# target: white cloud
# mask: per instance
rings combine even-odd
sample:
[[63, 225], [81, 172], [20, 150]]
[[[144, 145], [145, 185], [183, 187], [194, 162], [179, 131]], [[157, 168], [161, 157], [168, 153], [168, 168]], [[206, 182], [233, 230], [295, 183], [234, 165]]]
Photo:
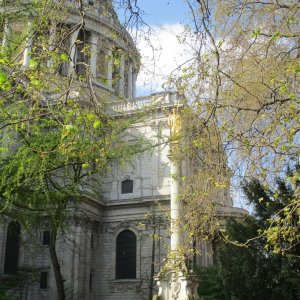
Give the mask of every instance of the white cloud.
[[138, 40], [137, 45], [142, 57], [141, 60], [141, 67], [137, 83], [137, 91], [139, 95], [163, 90], [162, 86], [167, 80], [171, 73], [180, 65], [187, 61], [191, 56], [191, 52], [190, 45], [192, 44], [187, 41], [192, 39], [189, 36], [185, 41], [181, 40], [186, 36], [186, 28], [181, 24], [167, 24], [160, 27], [154, 27], [150, 33], [141, 33]]

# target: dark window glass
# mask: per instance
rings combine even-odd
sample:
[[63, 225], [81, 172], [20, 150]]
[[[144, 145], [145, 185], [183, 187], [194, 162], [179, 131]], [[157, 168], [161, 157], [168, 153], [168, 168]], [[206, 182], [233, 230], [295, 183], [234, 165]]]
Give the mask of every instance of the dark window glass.
[[17, 274], [18, 266], [19, 253], [20, 243], [20, 224], [17, 222], [11, 222], [8, 227], [7, 230], [6, 245], [5, 252], [4, 273], [7, 274], [13, 275]]
[[40, 275], [40, 289], [47, 289], [48, 287], [48, 272], [41, 272]]
[[92, 291], [93, 285], [93, 273], [90, 273], [89, 284], [89, 290]]
[[133, 180], [126, 180], [122, 181], [122, 194], [131, 193], [133, 193]]
[[136, 236], [132, 231], [128, 230], [124, 230], [118, 235], [116, 245], [116, 279], [132, 279], [136, 278]]
[[71, 27], [65, 24], [56, 24], [55, 30], [55, 34], [53, 34], [55, 39], [55, 44], [58, 45], [59, 49], [61, 52], [61, 56], [64, 57], [64, 61], [60, 61], [62, 62], [58, 65], [58, 73], [63, 76], [68, 76], [69, 70], [70, 65], [69, 64], [71, 45], [70, 46], [71, 41], [69, 35], [70, 35]]
[[91, 234], [91, 249], [95, 248], [94, 247], [94, 236], [95, 235]]
[[87, 66], [89, 63], [90, 47], [90, 43], [88, 42], [90, 37], [90, 33], [84, 30], [80, 30], [80, 31], [77, 38], [76, 45], [76, 70], [77, 74], [81, 75], [85, 75], [86, 74]]
[[49, 245], [50, 243], [50, 231], [43, 231], [43, 245]]

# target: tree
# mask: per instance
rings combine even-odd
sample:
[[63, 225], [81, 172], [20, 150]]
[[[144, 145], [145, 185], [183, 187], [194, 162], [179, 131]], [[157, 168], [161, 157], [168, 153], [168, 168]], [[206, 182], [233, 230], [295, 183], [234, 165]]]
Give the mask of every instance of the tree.
[[[260, 1], [244, 0], [198, 1], [187, 1], [192, 13], [192, 22], [181, 39], [183, 43], [192, 36], [194, 42], [191, 48], [192, 58], [174, 72], [169, 81], [169, 87], [175, 88], [189, 97], [190, 110], [194, 115], [192, 124], [197, 130], [197, 134], [192, 135], [191, 146], [186, 149], [187, 157], [193, 151], [196, 162], [194, 166], [203, 165], [207, 172], [196, 171], [194, 178], [200, 184], [194, 184], [194, 196], [198, 187], [198, 196], [194, 199], [199, 202], [216, 202], [216, 196], [229, 187], [229, 183], [237, 183], [254, 176], [272, 189], [276, 178], [286, 170], [288, 165], [292, 166], [297, 162], [299, 154], [299, 38], [299, 15], [300, 9], [298, 1]], [[286, 215], [280, 215], [276, 222], [278, 226], [266, 231], [266, 243], [273, 244], [274, 231], [284, 228], [284, 224], [293, 213], [299, 210], [299, 198], [295, 197], [289, 205], [281, 208], [286, 210]], [[299, 228], [294, 226], [291, 233], [280, 237], [288, 243], [298, 243]], [[190, 214], [188, 221], [201, 228], [198, 214]], [[293, 176], [285, 179], [296, 182], [300, 174], [295, 170]], [[211, 159], [206, 158], [208, 146], [213, 149]], [[205, 219], [210, 219], [216, 206], [209, 213], [205, 213]], [[214, 188], [203, 191], [208, 185]], [[300, 194], [297, 186], [294, 194]], [[227, 171], [222, 167], [229, 164]], [[195, 202], [192, 202], [192, 207], [196, 207]]]
[[5, 287], [1, 286], [0, 287], [0, 295], [2, 300], [16, 300], [6, 295], [6, 291]]
[[221, 277], [221, 272], [220, 268], [216, 265], [216, 266], [205, 267], [199, 268], [197, 270], [197, 276], [198, 276], [200, 280], [198, 290], [199, 295], [205, 300], [229, 300], [230, 298], [226, 294], [222, 276]]
[[[294, 211], [294, 203], [297, 196], [299, 182], [293, 183], [285, 179], [277, 179], [276, 182], [277, 187], [274, 192], [262, 184], [256, 179], [254, 179], [250, 182], [246, 182], [243, 188], [248, 200], [250, 204], [254, 205], [255, 209], [255, 216], [263, 226], [262, 229], [258, 233], [267, 238], [266, 249], [272, 249], [274, 253], [291, 256], [295, 256], [299, 258], [300, 254], [299, 225], [299, 215], [296, 209]], [[290, 176], [293, 176], [294, 172], [289, 171]]]
[[[80, 0], [76, 12], [80, 21], [72, 26], [62, 25], [69, 11], [64, 2], [50, 1], [34, 1], [27, 3], [19, 2], [13, 3], [9, 2], [1, 8], [1, 23], [4, 28], [0, 50], [0, 138], [1, 142], [0, 155], [0, 209], [2, 214], [14, 220], [18, 220], [28, 231], [41, 225], [46, 219], [50, 227], [50, 240], [49, 249], [57, 287], [58, 299], [65, 299], [64, 283], [56, 250], [56, 242], [67, 230], [76, 209], [82, 200], [89, 197], [93, 189], [92, 182], [101, 183], [101, 179], [113, 161], [124, 162], [135, 153], [146, 150], [150, 144], [140, 139], [133, 143], [124, 141], [122, 137], [129, 126], [141, 118], [142, 112], [120, 118], [113, 114], [110, 106], [106, 104], [107, 98], [94, 89], [90, 67], [83, 60], [75, 66], [70, 53], [73, 47], [80, 49], [81, 56], [90, 57], [90, 45], [77, 40], [70, 46], [70, 36], [84, 28], [84, 10]], [[63, 74], [66, 66], [70, 69], [69, 73]]]
[[[277, 188], [273, 191], [266, 188], [257, 180], [254, 179], [249, 182], [244, 182], [244, 190], [248, 200], [254, 207], [255, 217], [249, 216], [242, 220], [238, 220], [234, 219], [230, 220], [227, 226], [226, 233], [231, 241], [235, 241], [237, 245], [230, 243], [221, 243], [219, 253], [221, 272], [226, 292], [234, 299], [297, 299], [300, 291], [299, 280], [299, 258], [300, 251], [299, 244], [287, 243], [288, 238], [281, 239], [277, 236], [280, 240], [274, 243], [277, 248], [281, 244], [280, 252], [278, 248], [272, 249], [269, 246], [264, 235], [264, 230], [270, 230], [270, 223], [272, 228], [276, 226], [273, 221], [278, 214], [284, 214], [282, 207], [286, 207], [292, 201], [295, 196], [295, 188], [287, 184], [281, 179], [277, 179]], [[283, 237], [286, 233], [283, 226], [275, 232]], [[300, 216], [293, 215], [295, 225]], [[289, 240], [294, 242], [293, 238]], [[243, 247], [239, 247], [242, 243]], [[243, 284], [239, 284], [242, 280]]]
[[[225, 243], [223, 237], [219, 240], [218, 253], [218, 265], [201, 269], [198, 275], [204, 281], [200, 283], [200, 290], [205, 299], [298, 299], [300, 291], [299, 280], [299, 270], [300, 266], [299, 259], [300, 250], [299, 245], [287, 244], [285, 239], [275, 243], [276, 246], [281, 245], [281, 251], [270, 249], [263, 231], [270, 229], [270, 223], [272, 223], [271, 227], [276, 226], [273, 221], [278, 213], [283, 213], [282, 208], [288, 206], [288, 203], [293, 201], [295, 189], [290, 185], [281, 179], [277, 179], [276, 189], [272, 191], [263, 186], [256, 178], [248, 182], [244, 182], [244, 191], [249, 202], [253, 205], [254, 211], [254, 216], [247, 216], [242, 219], [228, 219], [225, 232], [222, 233], [227, 241]], [[295, 223], [300, 216], [293, 215]], [[285, 231], [280, 233], [284, 235]], [[283, 255], [283, 248], [285, 251]]]

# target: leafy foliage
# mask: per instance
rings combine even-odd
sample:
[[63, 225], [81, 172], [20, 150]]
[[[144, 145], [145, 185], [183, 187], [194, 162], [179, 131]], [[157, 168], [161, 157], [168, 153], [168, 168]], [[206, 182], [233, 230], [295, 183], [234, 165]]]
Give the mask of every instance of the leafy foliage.
[[[221, 274], [227, 291], [230, 295], [232, 299], [296, 299], [299, 295], [299, 260], [291, 257], [284, 257], [266, 250], [264, 246], [264, 240], [255, 240], [246, 248], [242, 248], [238, 246], [230, 244], [220, 246], [220, 254]], [[237, 241], [241, 243], [245, 242], [247, 239], [256, 238], [259, 225], [254, 218], [249, 217], [242, 221], [232, 221], [228, 226], [229, 236]]]
[[[197, 134], [190, 134], [191, 142], [186, 148], [187, 157], [195, 156], [196, 170], [192, 189], [187, 183], [186, 197], [187, 211], [192, 211], [188, 217], [188, 221], [198, 232], [206, 221], [216, 224], [215, 215], [230, 203], [224, 195], [232, 182], [237, 185], [246, 178], [258, 178], [266, 189], [273, 190], [276, 179], [281, 175], [288, 165], [298, 164], [299, 154], [299, 72], [300, 43], [299, 16], [300, 10], [299, 1], [276, 1], [228, 0], [214, 1], [198, 0], [187, 1], [194, 19], [179, 39], [188, 45], [192, 39], [190, 50], [193, 56], [184, 64], [178, 67], [169, 80], [169, 87], [177, 89], [189, 98], [189, 110], [194, 112], [195, 117], [191, 119], [189, 111], [183, 110], [182, 114], [187, 116], [189, 128], [194, 127]], [[299, 190], [297, 186], [294, 191], [295, 196], [287, 203], [283, 200], [277, 213], [273, 214], [269, 223], [270, 227], [264, 229], [265, 241], [277, 253], [287, 250], [299, 241], [298, 226], [294, 216], [299, 214]], [[287, 175], [282, 181], [292, 183], [298, 180], [299, 172], [295, 172], [292, 176]], [[204, 212], [202, 203], [212, 203], [212, 208]], [[268, 210], [267, 201], [260, 204]], [[219, 230], [213, 224], [212, 231]]]
[[[120, 118], [116, 116], [107, 100], [111, 100], [110, 93], [99, 92], [93, 83], [93, 76], [88, 64], [83, 64], [84, 71], [78, 73], [70, 53], [74, 47], [88, 58], [90, 47], [81, 47], [80, 42], [74, 41], [71, 46], [71, 35], [84, 28], [84, 15], [81, 1], [72, 13], [77, 14], [79, 20], [77, 24], [64, 25], [70, 11], [64, 1], [18, 1], [14, 3], [8, 1], [2, 8], [1, 17], [8, 30], [2, 32], [4, 41], [0, 47], [0, 208], [1, 214], [19, 221], [24, 229], [30, 230], [39, 226], [46, 220], [49, 224], [51, 235], [49, 248], [56, 280], [59, 299], [65, 299], [63, 281], [56, 252], [56, 238], [65, 232], [80, 203], [84, 198], [98, 199], [103, 176], [109, 169], [112, 162], [126, 163], [135, 153], [147, 150], [150, 144], [141, 139], [131, 142], [124, 141], [123, 137], [127, 129], [142, 116], [142, 112]], [[65, 74], [59, 74], [64, 65], [69, 71]]]
[[222, 281], [222, 277], [220, 273], [220, 268], [217, 266], [212, 266], [210, 267], [206, 267], [200, 268], [196, 270], [196, 273], [200, 280], [199, 286], [198, 289], [198, 293], [203, 299], [204, 300], [227, 300], [231, 299], [227, 297], [225, 293], [225, 288]]
[[0, 286], [0, 299], [3, 300], [18, 300], [18, 298], [8, 296], [6, 293], [6, 289], [5, 286], [1, 285]]
[[[39, 4], [32, 3], [25, 7], [35, 16], [31, 22], [29, 34], [33, 40], [31, 49], [29, 66], [24, 67], [22, 59], [24, 43], [24, 39], [17, 40], [18, 34], [10, 35], [11, 40], [0, 48], [0, 193], [1, 200], [0, 205], [2, 212], [20, 218], [19, 211], [25, 212], [23, 221], [28, 222], [29, 215], [34, 215], [35, 219], [46, 210], [49, 217], [53, 217], [56, 223], [59, 212], [61, 221], [65, 220], [64, 214], [68, 205], [74, 203], [92, 189], [91, 182], [97, 181], [100, 186], [100, 179], [110, 166], [111, 161], [125, 161], [135, 153], [145, 150], [150, 144], [140, 139], [133, 143], [122, 140], [122, 136], [132, 123], [140, 119], [142, 113], [131, 117], [117, 118], [112, 114], [105, 95], [97, 93], [93, 86], [85, 83], [91, 81], [91, 75], [88, 69], [84, 77], [71, 70], [68, 41], [73, 30], [77, 30], [80, 24], [72, 28], [59, 24], [67, 12], [63, 4], [52, 1], [40, 1]], [[16, 10], [16, 16], [10, 16], [9, 24], [12, 31], [18, 28], [20, 19], [25, 28], [28, 23], [28, 17], [22, 13], [22, 7], [18, 7], [20, 11]], [[62, 63], [69, 63], [70, 75], [63, 77], [57, 72]], [[55, 36], [49, 36], [49, 24], [58, 29]], [[54, 18], [53, 11], [57, 13]], [[17, 46], [11, 50], [12, 45]]]
[[255, 216], [261, 226], [260, 230], [257, 230], [259, 234], [267, 238], [265, 244], [265, 248], [279, 254], [300, 256], [300, 238], [299, 211], [298, 202], [299, 182], [298, 180], [291, 184], [291, 178], [298, 177], [298, 167], [293, 172], [289, 171], [290, 176], [286, 180], [282, 179], [276, 179], [276, 189], [273, 191], [269, 188], [261, 184], [258, 180], [254, 179], [252, 181], [244, 183], [244, 191], [250, 204], [254, 205], [255, 209]]
[[[297, 299], [300, 295], [300, 279], [299, 275], [300, 267], [300, 251], [299, 244], [287, 244], [286, 239], [276, 241], [276, 247], [274, 252], [270, 243], [268, 231], [275, 229], [277, 239], [282, 233], [285, 227], [278, 227], [273, 223], [274, 216], [278, 216], [278, 213], [284, 213], [281, 208], [286, 206], [291, 202], [295, 196], [295, 189], [288, 185], [282, 180], [277, 180], [277, 189], [273, 192], [263, 187], [261, 183], [257, 180], [253, 180], [244, 184], [244, 189], [249, 201], [254, 207], [255, 217], [249, 216], [241, 220], [233, 219], [228, 222], [226, 229], [227, 238], [237, 243], [221, 243], [219, 250], [219, 255], [221, 270], [221, 276], [227, 291], [232, 299]], [[294, 222], [299, 216], [294, 215]], [[276, 251], [278, 246], [281, 251]], [[269, 203], [266, 206], [264, 202]]]

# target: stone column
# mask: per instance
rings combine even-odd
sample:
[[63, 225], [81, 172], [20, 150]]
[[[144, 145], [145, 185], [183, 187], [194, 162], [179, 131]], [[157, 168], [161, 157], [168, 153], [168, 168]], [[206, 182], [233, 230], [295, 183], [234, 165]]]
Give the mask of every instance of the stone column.
[[124, 53], [122, 53], [120, 59], [120, 64], [119, 77], [120, 75], [119, 84], [119, 95], [120, 97], [124, 97], [125, 91], [124, 92], [125, 78], [125, 60]]
[[[57, 29], [56, 24], [51, 24], [50, 29], [49, 46], [49, 50], [52, 51], [53, 51], [55, 47], [54, 47], [56, 36], [56, 31]], [[51, 57], [47, 62], [47, 66], [50, 67], [52, 67], [53, 63], [53, 59]]]
[[33, 40], [32, 35], [32, 25], [33, 27], [32, 21], [29, 21], [27, 27], [27, 34], [25, 47], [23, 55], [23, 65], [24, 67], [28, 67], [30, 63], [30, 53], [32, 50], [32, 44]]
[[76, 30], [76, 31], [72, 33], [70, 41], [70, 60], [71, 58], [69, 73], [73, 71], [71, 70], [74, 70], [76, 65], [76, 43], [79, 31], [80, 30]]
[[73, 292], [75, 300], [79, 300], [78, 298], [80, 294], [80, 281], [81, 275], [79, 271], [80, 269], [80, 251], [79, 253], [80, 245], [80, 240], [81, 230], [80, 225], [81, 224], [78, 223], [74, 224], [75, 229], [74, 230], [74, 234], [73, 238], [74, 240], [73, 244], [74, 250], [73, 257], [74, 255], [74, 262], [73, 269], [70, 270], [72, 275], [72, 271], [74, 274], [73, 281]]
[[97, 76], [97, 63], [98, 47], [98, 43], [99, 37], [98, 39], [98, 34], [94, 32], [92, 32], [91, 42], [90, 65], [91, 74], [93, 78], [96, 78]]
[[171, 228], [171, 252], [177, 252], [180, 246], [180, 228], [179, 224], [180, 220], [180, 201], [178, 197], [179, 197], [180, 185], [180, 178], [181, 170], [180, 164], [176, 159], [171, 153], [169, 157], [170, 161], [171, 184], [170, 191], [171, 189], [170, 202]]
[[133, 75], [132, 78], [133, 76], [132, 83], [132, 98], [135, 98], [136, 94], [136, 87], [137, 75], [136, 71], [133, 71]]
[[200, 299], [197, 293], [197, 289], [198, 283], [195, 277], [186, 266], [186, 258], [184, 254], [184, 248], [182, 236], [183, 232], [180, 222], [181, 214], [182, 216], [181, 202], [179, 198], [180, 189], [181, 169], [182, 164], [178, 153], [180, 145], [181, 131], [181, 119], [178, 107], [173, 107], [173, 111], [169, 117], [169, 125], [171, 130], [170, 134], [172, 139], [174, 140], [170, 145], [170, 153], [169, 157], [170, 161], [170, 173], [171, 178], [170, 195], [171, 234], [171, 247], [170, 252], [165, 264], [156, 278], [155, 278], [158, 289], [158, 296], [160, 300], [184, 300], [191, 299], [196, 300]]
[[108, 57], [109, 57], [108, 61], [107, 74], [107, 78], [108, 86], [111, 90], [113, 86], [113, 63], [112, 50], [111, 48], [108, 52]]
[[133, 89], [133, 67], [131, 62], [129, 62], [128, 71], [128, 97], [129, 99], [133, 98], [133, 91], [132, 93]]
[[3, 35], [2, 46], [5, 47], [9, 46], [9, 40], [11, 33], [11, 27], [8, 21], [5, 21], [4, 29], [3, 31]]

